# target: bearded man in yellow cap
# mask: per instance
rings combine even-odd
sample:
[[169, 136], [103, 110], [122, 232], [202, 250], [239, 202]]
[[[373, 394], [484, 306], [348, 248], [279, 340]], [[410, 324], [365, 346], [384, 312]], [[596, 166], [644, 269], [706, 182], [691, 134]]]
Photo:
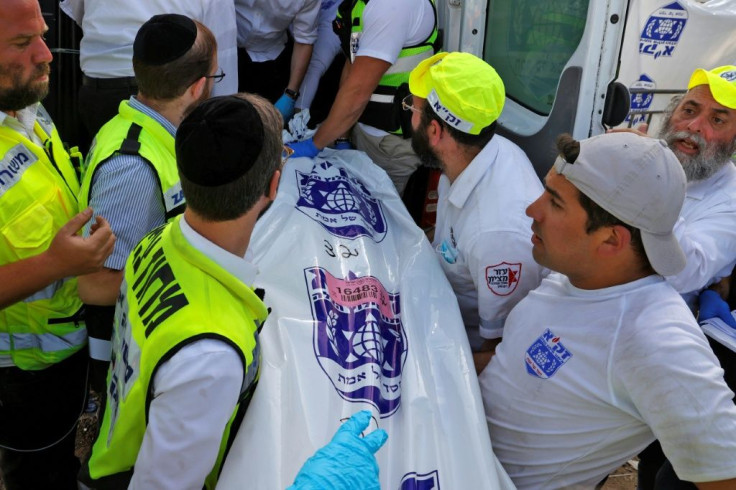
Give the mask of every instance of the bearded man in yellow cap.
[[518, 146], [494, 132], [505, 101], [504, 85], [495, 70], [484, 61], [469, 53], [454, 52], [438, 54], [420, 63], [410, 74], [409, 85], [411, 93], [404, 101], [404, 110], [412, 110], [412, 148], [425, 163], [441, 167], [443, 172], [440, 182], [436, 229], [433, 244], [443, 268], [457, 296], [471, 345], [477, 358], [489, 359], [491, 350], [502, 334], [505, 318], [515, 304], [540, 283], [544, 269], [534, 261], [531, 252], [531, 219], [525, 216], [524, 210], [542, 191], [542, 186], [528, 158]]
[[[718, 311], [722, 312], [721, 318], [735, 328], [736, 323], [728, 308], [715, 291], [702, 289], [730, 276], [736, 262], [736, 170], [732, 162], [732, 156], [736, 150], [736, 66], [726, 65], [707, 70], [700, 68], [694, 71], [689, 81], [687, 94], [674, 98], [666, 110], [658, 137], [666, 141], [682, 165], [688, 182], [686, 196], [675, 232], [687, 259], [687, 265], [681, 272], [666, 278], [683, 297], [694, 312], [700, 311], [700, 321]], [[656, 475], [664, 460], [659, 444], [655, 443], [640, 454], [639, 479], [638, 489], [645, 490], [653, 488]], [[711, 345], [726, 374], [726, 381], [733, 390], [736, 385], [736, 354], [712, 340]]]

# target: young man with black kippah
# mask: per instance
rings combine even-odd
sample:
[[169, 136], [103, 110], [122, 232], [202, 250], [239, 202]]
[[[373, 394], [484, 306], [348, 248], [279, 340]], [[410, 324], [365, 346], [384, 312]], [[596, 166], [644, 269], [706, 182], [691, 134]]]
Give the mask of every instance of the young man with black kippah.
[[[148, 234], [134, 249], [126, 264], [124, 281], [117, 304], [108, 396], [102, 427], [81, 481], [97, 489], [149, 488], [164, 489], [214, 488], [223, 458], [258, 382], [260, 355], [258, 332], [267, 315], [266, 307], [251, 287], [257, 268], [243, 258], [258, 217], [275, 198], [282, 165], [281, 117], [273, 106], [261, 97], [248, 94], [213, 98], [194, 110], [182, 123], [175, 139], [178, 168], [188, 205], [184, 215]], [[340, 429], [335, 439], [310, 459], [297, 477], [294, 488], [367, 488], [365, 480], [377, 480], [378, 471], [373, 454], [388, 437], [380, 430], [361, 439], [358, 434], [369, 424], [370, 414], [362, 411]]]
[[114, 307], [122, 279], [124, 264], [131, 250], [148, 231], [164, 223], [183, 211], [184, 201], [176, 169], [174, 142], [177, 127], [185, 115], [209, 96], [217, 69], [216, 41], [212, 33], [204, 25], [185, 16], [176, 14], [155, 15], [138, 29], [133, 48], [133, 64], [139, 89], [138, 95], [120, 103], [119, 114], [103, 126], [92, 145], [79, 196], [82, 207], [89, 204], [97, 214], [107, 217], [118, 238], [115, 248], [102, 271], [79, 279], [79, 296], [86, 305], [89, 316], [90, 350], [93, 358], [92, 387], [97, 391], [104, 391], [104, 378], [109, 360], [109, 340], [111, 336]]

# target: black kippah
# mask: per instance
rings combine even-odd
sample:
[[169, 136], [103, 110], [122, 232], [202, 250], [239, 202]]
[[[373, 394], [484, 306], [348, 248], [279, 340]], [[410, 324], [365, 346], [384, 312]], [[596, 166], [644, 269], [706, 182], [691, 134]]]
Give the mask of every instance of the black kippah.
[[260, 115], [250, 102], [236, 96], [221, 96], [206, 100], [193, 110], [182, 122], [177, 130], [175, 144], [177, 163], [180, 174], [192, 183], [207, 187], [214, 187], [232, 182], [245, 174], [253, 165], [260, 154], [263, 146], [264, 130]]
[[193, 20], [185, 16], [177, 14], [163, 14], [154, 16], [142, 25], [137, 34], [133, 46], [133, 54], [134, 58], [146, 64], [156, 66], [165, 64], [177, 59], [189, 51], [197, 38], [197, 27]]

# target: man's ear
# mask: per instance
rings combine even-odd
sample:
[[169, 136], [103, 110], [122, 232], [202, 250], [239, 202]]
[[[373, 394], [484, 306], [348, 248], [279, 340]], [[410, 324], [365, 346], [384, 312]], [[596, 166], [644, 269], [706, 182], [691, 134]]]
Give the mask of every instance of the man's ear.
[[276, 170], [273, 175], [267, 189], [267, 193], [266, 197], [273, 201], [276, 197], [277, 192], [281, 174], [281, 170]]
[[432, 146], [436, 146], [440, 141], [442, 137], [443, 128], [441, 124], [436, 120], [432, 119], [426, 128], [427, 132], [428, 141]]
[[605, 226], [595, 232], [602, 234], [601, 238], [602, 240], [598, 248], [599, 252], [605, 256], [612, 256], [617, 255], [628, 248], [631, 244], [631, 232], [625, 226], [619, 225]]
[[203, 94], [207, 84], [207, 77], [201, 77], [189, 86], [188, 91], [193, 100], [198, 100]]

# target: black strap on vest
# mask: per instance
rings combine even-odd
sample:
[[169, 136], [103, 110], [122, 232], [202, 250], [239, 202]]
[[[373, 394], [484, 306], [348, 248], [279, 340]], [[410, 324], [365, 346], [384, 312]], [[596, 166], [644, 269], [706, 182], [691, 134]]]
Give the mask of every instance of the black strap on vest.
[[142, 131], [142, 127], [136, 123], [132, 123], [126, 136], [120, 147], [119, 152], [123, 154], [130, 155], [139, 155], [141, 145], [139, 141], [139, 137]]

